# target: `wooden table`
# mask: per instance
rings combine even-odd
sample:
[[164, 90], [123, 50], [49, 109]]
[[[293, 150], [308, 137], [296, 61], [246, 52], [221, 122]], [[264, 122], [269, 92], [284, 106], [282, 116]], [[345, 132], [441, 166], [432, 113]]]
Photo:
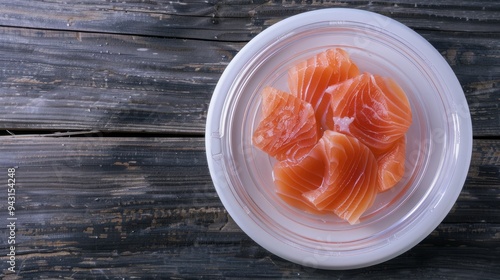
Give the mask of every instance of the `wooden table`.
[[[14, 239], [8, 225], [0, 229], [2, 279], [32, 279], [231, 278], [297, 278], [320, 279], [368, 278], [389, 279], [399, 278], [498, 279], [500, 268], [500, 3], [493, 1], [345, 1], [265, 1], [261, 0], [119, 1], [84, 0], [80, 1], [11, 1], [0, 0], [0, 179], [3, 185], [0, 195], [0, 224], [15, 222]], [[462, 85], [471, 110], [474, 132], [472, 163], [461, 195], [446, 219], [420, 244], [397, 258], [369, 268], [345, 271], [326, 271], [303, 267], [274, 256], [251, 240], [232, 220], [218, 198], [208, 171], [204, 145], [204, 130], [208, 105], [214, 88], [222, 72], [234, 56], [247, 42], [273, 23], [301, 12], [328, 7], [349, 7], [378, 12], [391, 17], [414, 29], [438, 49], [452, 67]], [[15, 216], [8, 216], [8, 175], [15, 177]], [[9, 272], [10, 246], [15, 246], [15, 270]]]

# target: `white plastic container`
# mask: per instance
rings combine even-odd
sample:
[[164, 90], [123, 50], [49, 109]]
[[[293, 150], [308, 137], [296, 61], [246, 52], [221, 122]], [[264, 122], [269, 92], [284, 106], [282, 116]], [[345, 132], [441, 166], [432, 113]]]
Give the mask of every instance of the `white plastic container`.
[[[326, 269], [348, 269], [368, 266], [388, 260], [410, 249], [433, 231], [445, 217], [455, 202], [463, 186], [470, 163], [472, 146], [472, 128], [469, 109], [459, 82], [446, 61], [426, 40], [407, 27], [385, 16], [360, 10], [336, 8], [303, 13], [284, 20], [270, 27], [254, 38], [236, 55], [222, 75], [213, 95], [209, 109], [206, 130], [206, 148], [209, 167], [218, 195], [231, 216], [250, 237], [266, 249], [281, 257], [303, 265]], [[260, 91], [268, 85], [287, 91], [286, 78], [288, 69], [298, 61], [331, 47], [340, 47], [346, 50], [362, 72], [366, 71], [395, 79], [406, 92], [412, 108], [413, 122], [407, 134], [406, 174], [399, 184], [389, 191], [378, 195], [374, 204], [361, 218], [359, 224], [351, 225], [333, 216], [321, 216], [308, 214], [287, 205], [274, 192], [272, 168], [275, 161], [252, 145], [251, 137], [260, 119]]]

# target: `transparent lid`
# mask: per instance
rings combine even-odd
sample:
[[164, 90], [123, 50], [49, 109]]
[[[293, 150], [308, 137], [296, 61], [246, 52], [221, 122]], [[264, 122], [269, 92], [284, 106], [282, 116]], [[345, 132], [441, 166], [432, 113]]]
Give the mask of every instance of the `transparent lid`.
[[[230, 215], [247, 234], [266, 249], [281, 257], [303, 265], [327, 269], [347, 269], [367, 266], [382, 262], [403, 253], [425, 238], [446, 216], [460, 193], [469, 167], [472, 147], [472, 128], [469, 110], [461, 87], [451, 68], [437, 51], [422, 37], [407, 27], [385, 16], [360, 10], [337, 8], [303, 13], [284, 20], [268, 28], [253, 39], [238, 53], [225, 70], [215, 90], [209, 107], [206, 131], [206, 145], [209, 168], [217, 193]], [[412, 108], [413, 122], [407, 134], [405, 175], [395, 188], [378, 195], [374, 204], [361, 218], [359, 224], [351, 225], [332, 215], [312, 215], [294, 208], [281, 201], [274, 191], [272, 168], [275, 161], [252, 145], [251, 137], [260, 119], [260, 93], [265, 86], [273, 86], [286, 91], [287, 70], [298, 61], [331, 47], [340, 47], [347, 51], [361, 71], [391, 77], [397, 81], [406, 92]]]

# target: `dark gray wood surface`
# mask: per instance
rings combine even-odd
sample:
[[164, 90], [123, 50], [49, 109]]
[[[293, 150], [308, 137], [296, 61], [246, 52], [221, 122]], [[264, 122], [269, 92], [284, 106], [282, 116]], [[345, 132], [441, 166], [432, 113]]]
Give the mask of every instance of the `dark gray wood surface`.
[[[0, 191], [0, 221], [7, 224], [7, 169], [16, 165], [16, 274], [7, 271], [9, 228], [0, 227], [0, 277], [7, 279], [102, 279], [164, 278], [183, 279], [216, 278], [397, 279], [499, 279], [500, 268], [500, 3], [493, 1], [262, 1], [0, 1], [0, 180], [5, 179], [4, 191]], [[462, 85], [471, 110], [474, 133], [473, 157], [465, 186], [453, 209], [435, 231], [415, 247], [397, 258], [369, 268], [344, 271], [326, 271], [296, 265], [273, 255], [252, 241], [231, 219], [217, 196], [208, 171], [203, 138], [208, 105], [214, 88], [222, 72], [233, 57], [250, 39], [275, 22], [300, 12], [329, 7], [351, 7], [378, 12], [400, 21], [415, 30], [435, 46], [452, 67]]]

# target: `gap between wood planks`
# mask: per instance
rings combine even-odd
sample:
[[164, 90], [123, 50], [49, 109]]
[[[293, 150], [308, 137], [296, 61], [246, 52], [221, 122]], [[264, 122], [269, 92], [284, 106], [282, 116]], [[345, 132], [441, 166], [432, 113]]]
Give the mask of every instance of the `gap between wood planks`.
[[[29, 137], [79, 137], [83, 136], [88, 137], [131, 137], [129, 138], [138, 137], [166, 138], [173, 137], [200, 138], [205, 138], [205, 133], [187, 132], [170, 133], [138, 132], [112, 132], [108, 131], [104, 132], [97, 130], [68, 131], [63, 132], [61, 131], [35, 130], [9, 130], [5, 129], [0, 131], [0, 137], [10, 137], [14, 138]], [[500, 140], [500, 136], [490, 135], [481, 135], [477, 136], [473, 136], [473, 140]]]
[[138, 137], [164, 138], [175, 137], [198, 138], [202, 138], [205, 136], [204, 133], [187, 133], [183, 132], [175, 133], [159, 133], [137, 132], [102, 132], [98, 130], [80, 131], [70, 131], [62, 132], [58, 131], [36, 130], [0, 130], [0, 137], [22, 138], [23, 137], [27, 138], [32, 137], [82, 137], [80, 136], [89, 137], [108, 137], [112, 138], [123, 137], [131, 137], [129, 138]]
[[147, 38], [168, 39], [187, 40], [207, 42], [237, 43], [246, 43], [250, 39], [238, 40], [233, 39], [229, 40], [218, 38], [197, 38], [189, 37], [169, 36], [153, 35], [136, 33], [130, 32], [131, 33], [115, 32], [91, 30], [78, 30], [58, 28], [50, 28], [32, 27], [28, 27], [11, 25], [7, 25], [3, 24], [5, 25], [0, 25], [0, 28], [9, 28], [23, 30], [45, 31], [52, 32], [61, 32], [81, 34], [98, 34], [107, 35], [126, 36], [130, 36]]

